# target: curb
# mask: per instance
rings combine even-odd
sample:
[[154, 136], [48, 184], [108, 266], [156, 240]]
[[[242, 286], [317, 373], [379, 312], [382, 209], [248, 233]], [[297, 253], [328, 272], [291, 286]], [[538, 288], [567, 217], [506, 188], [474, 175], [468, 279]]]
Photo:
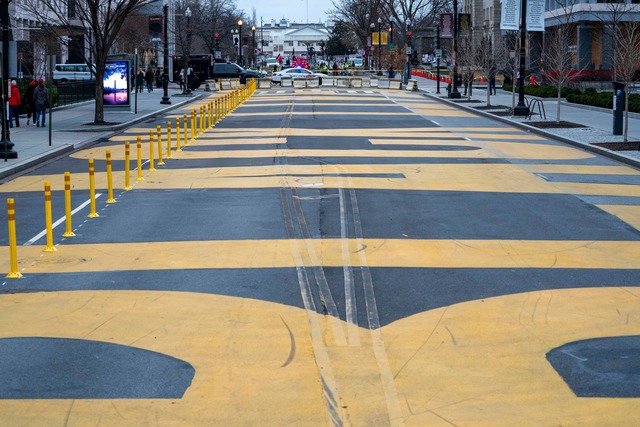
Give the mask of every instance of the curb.
[[600, 147], [578, 141], [555, 134], [508, 118], [499, 116], [454, 102], [424, 91], [422, 91], [423, 95], [449, 105], [455, 106], [456, 108], [498, 121], [541, 136], [577, 147], [587, 151], [602, 155], [640, 169], [640, 160], [626, 156], [617, 152]]
[[204, 97], [206, 94], [200, 94], [187, 98], [180, 102], [174, 103], [167, 107], [142, 116], [138, 116], [131, 120], [112, 126], [96, 127], [88, 129], [81, 129], [57, 130], [56, 132], [104, 132], [96, 136], [94, 136], [89, 139], [72, 144], [69, 144], [54, 148], [40, 155], [19, 162], [15, 164], [10, 168], [0, 172], [0, 180], [9, 177], [14, 176], [28, 169], [56, 158], [100, 142], [100, 140], [111, 137], [116, 133], [126, 128], [148, 119], [162, 114]]
[[[70, 153], [75, 150], [74, 146], [69, 144], [55, 148], [39, 156], [28, 159], [17, 163], [8, 169], [0, 172], [0, 180], [13, 176], [19, 173], [50, 160]], [[0, 161], [4, 161], [4, 159], [0, 159]]]

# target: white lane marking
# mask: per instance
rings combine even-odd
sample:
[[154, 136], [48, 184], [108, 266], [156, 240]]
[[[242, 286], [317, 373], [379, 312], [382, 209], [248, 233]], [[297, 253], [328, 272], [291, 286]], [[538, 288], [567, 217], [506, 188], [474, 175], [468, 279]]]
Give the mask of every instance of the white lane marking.
[[[28, 246], [32, 245], [41, 238], [46, 235], [47, 230], [45, 229], [32, 238], [28, 241], [23, 244], [23, 246]], [[85, 207], [90, 203], [90, 200], [87, 200], [84, 202], [71, 212], [72, 216]], [[52, 229], [54, 229], [66, 220], [66, 216], [63, 216], [52, 224]], [[103, 193], [96, 193], [96, 199], [100, 197]]]

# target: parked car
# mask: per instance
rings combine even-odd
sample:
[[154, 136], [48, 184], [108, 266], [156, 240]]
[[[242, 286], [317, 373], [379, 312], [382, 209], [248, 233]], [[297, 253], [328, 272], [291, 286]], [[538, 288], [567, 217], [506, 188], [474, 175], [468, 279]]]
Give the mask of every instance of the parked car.
[[94, 68], [94, 72], [92, 73], [88, 65], [84, 64], [56, 64], [53, 71], [53, 81], [65, 83], [65, 82], [79, 80], [90, 80], [95, 79], [95, 65]]
[[252, 70], [248, 70], [237, 64], [233, 63], [214, 63], [213, 76], [214, 79], [227, 78], [239, 78], [241, 84], [245, 84], [248, 78], [252, 78], [256, 79], [260, 76], [258, 71]]
[[273, 73], [271, 78], [273, 83], [281, 83], [283, 77], [291, 77], [292, 79], [301, 78], [307, 78], [318, 77], [321, 85], [323, 77], [328, 77], [326, 74], [314, 72], [310, 70], [301, 67], [297, 67], [293, 68], [284, 69], [280, 71]]

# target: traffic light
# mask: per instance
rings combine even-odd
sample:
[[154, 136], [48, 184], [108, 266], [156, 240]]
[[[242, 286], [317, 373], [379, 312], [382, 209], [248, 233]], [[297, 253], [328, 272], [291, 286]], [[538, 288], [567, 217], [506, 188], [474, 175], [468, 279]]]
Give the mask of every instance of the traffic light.
[[215, 50], [218, 51], [219, 49], [219, 33], [215, 33]]

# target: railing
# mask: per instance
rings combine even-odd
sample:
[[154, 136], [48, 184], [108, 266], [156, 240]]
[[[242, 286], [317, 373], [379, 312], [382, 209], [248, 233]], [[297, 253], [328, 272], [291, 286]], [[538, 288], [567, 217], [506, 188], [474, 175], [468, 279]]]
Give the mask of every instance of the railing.
[[60, 106], [83, 102], [88, 100], [95, 99], [96, 93], [96, 82], [92, 80], [90, 81], [80, 81], [61, 83], [62, 82], [57, 83], [57, 97], [55, 106]]

